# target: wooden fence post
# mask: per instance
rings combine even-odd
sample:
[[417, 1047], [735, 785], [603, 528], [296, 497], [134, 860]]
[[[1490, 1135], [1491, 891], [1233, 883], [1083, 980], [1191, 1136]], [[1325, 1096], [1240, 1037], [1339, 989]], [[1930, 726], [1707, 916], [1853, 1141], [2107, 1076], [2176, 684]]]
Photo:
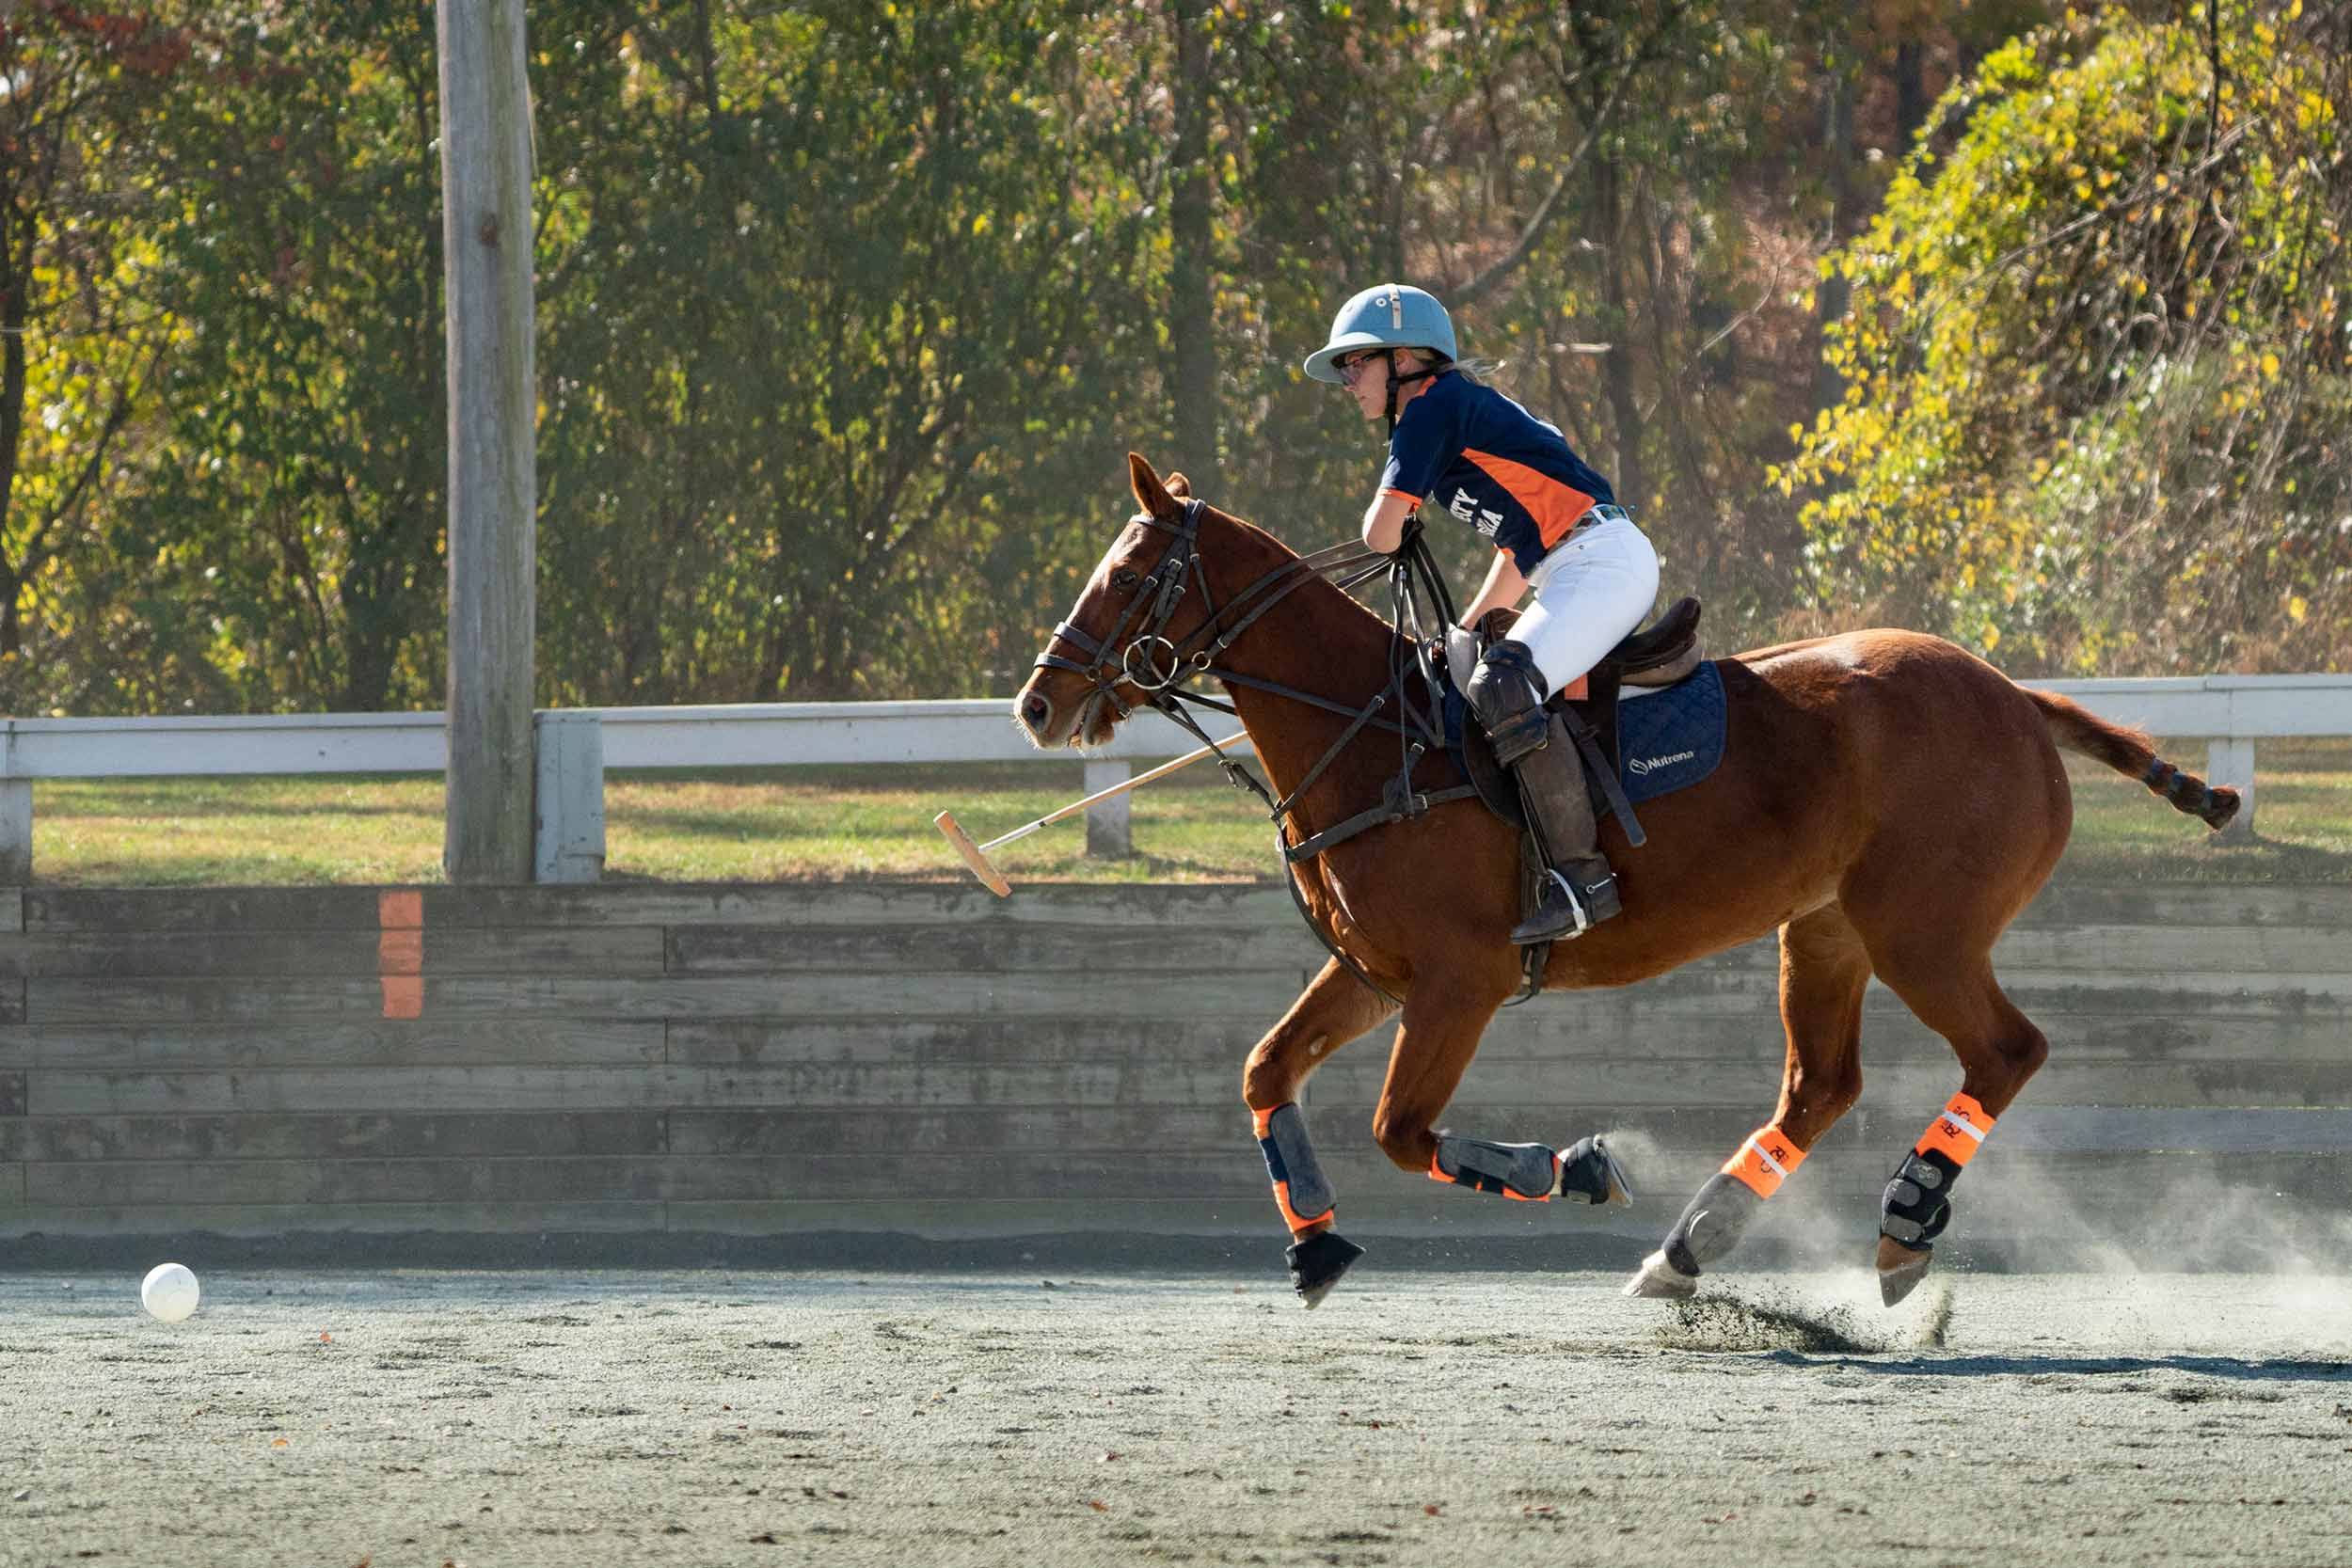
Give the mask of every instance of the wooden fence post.
[[32, 781], [25, 779], [0, 776], [0, 887], [23, 887], [30, 883], [33, 860], [32, 836], [33, 816]]
[[598, 881], [606, 855], [601, 722], [595, 713], [550, 711], [536, 715], [536, 758], [534, 879], [539, 883], [577, 883]]
[[[1087, 808], [1086, 816], [1087, 853], [1089, 858], [1124, 859], [1133, 855], [1131, 826], [1131, 794], [1123, 793]], [[1133, 768], [1126, 761], [1089, 760], [1086, 763], [1082, 794], [1089, 795], [1112, 787], [1132, 776]]]
[[2218, 836], [2223, 842], [2248, 842], [2254, 837], [2255, 783], [2255, 742], [2250, 739], [2215, 738], [2209, 741], [2206, 783], [2211, 786], [2228, 785], [2237, 789], [2242, 799], [2239, 813]]

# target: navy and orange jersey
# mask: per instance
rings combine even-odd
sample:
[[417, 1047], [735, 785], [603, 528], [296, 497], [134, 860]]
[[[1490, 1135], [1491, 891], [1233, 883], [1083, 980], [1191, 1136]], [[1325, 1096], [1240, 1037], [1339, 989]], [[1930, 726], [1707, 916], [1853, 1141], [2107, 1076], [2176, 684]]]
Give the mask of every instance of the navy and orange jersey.
[[1503, 394], [1450, 371], [1434, 378], [1399, 416], [1380, 483], [1382, 490], [1444, 510], [1512, 553], [1521, 573], [1530, 572], [1593, 505], [1615, 502], [1610, 483], [1575, 455], [1560, 430]]

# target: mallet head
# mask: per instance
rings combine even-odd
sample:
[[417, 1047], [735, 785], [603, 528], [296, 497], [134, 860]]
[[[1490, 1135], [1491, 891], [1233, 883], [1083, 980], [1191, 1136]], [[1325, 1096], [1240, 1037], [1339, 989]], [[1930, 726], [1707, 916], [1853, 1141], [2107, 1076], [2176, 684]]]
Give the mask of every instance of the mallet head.
[[977, 879], [999, 897], [1009, 896], [1011, 890], [1009, 881], [990, 862], [980, 848], [960, 826], [950, 812], [943, 811], [934, 819], [934, 824]]

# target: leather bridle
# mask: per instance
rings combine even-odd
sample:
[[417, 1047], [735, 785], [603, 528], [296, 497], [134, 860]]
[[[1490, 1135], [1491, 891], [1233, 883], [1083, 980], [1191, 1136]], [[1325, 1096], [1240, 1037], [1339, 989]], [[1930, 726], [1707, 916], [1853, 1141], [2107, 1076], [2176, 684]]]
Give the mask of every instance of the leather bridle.
[[[1393, 555], [1351, 543], [1294, 558], [1263, 574], [1220, 607], [1211, 589], [1199, 542], [1203, 501], [1187, 499], [1176, 521], [1147, 514], [1136, 519], [1171, 536], [1157, 563], [1138, 579], [1110, 633], [1099, 641], [1066, 620], [1057, 624], [1034, 667], [1075, 673], [1092, 686], [1076, 720], [1082, 734], [1097, 702], [1107, 702], [1123, 721], [1135, 708], [1119, 692], [1122, 684], [1214, 750], [1229, 780], [1254, 792], [1270, 808], [1295, 902], [1327, 949], [1367, 987], [1389, 996], [1315, 922], [1290, 867], [1373, 827], [1422, 815], [1438, 804], [1476, 795], [1471, 785], [1425, 792], [1413, 788], [1412, 774], [1422, 754], [1444, 748], [1444, 722], [1436, 693], [1440, 689], [1420, 626], [1416, 591], [1429, 598], [1442, 624], [1453, 620], [1451, 599], [1416, 528]], [[1386, 573], [1398, 603], [1389, 685], [1358, 706], [1225, 668], [1218, 659], [1249, 626], [1306, 581], [1327, 575], [1344, 590]], [[1201, 677], [1266, 691], [1350, 718], [1350, 723], [1280, 800], [1237, 759], [1227, 754], [1185, 708], [1188, 704], [1232, 715], [1232, 705], [1184, 689]], [[1397, 735], [1402, 752], [1400, 771], [1378, 804], [1295, 844], [1286, 819], [1302, 796], [1367, 726]], [[1168, 629], [1189, 584], [1197, 584], [1206, 611], [1199, 625], [1177, 638]], [[1408, 660], [1419, 662], [1425, 703], [1415, 705], [1406, 680]], [[1057, 641], [1087, 656], [1084, 663], [1051, 651]], [[1380, 716], [1393, 702], [1398, 718]]]
[[[1056, 624], [1046, 650], [1035, 661], [1035, 667], [1060, 669], [1077, 673], [1094, 687], [1089, 701], [1108, 701], [1122, 721], [1134, 711], [1116, 689], [1122, 681], [1144, 693], [1150, 703], [1182, 677], [1184, 668], [1175, 644], [1165, 634], [1199, 562], [1199, 500], [1188, 500], [1181, 522], [1171, 523], [1147, 514], [1136, 520], [1171, 533], [1168, 544], [1149, 574], [1137, 580], [1126, 606], [1106, 638], [1098, 641], [1068, 620]], [[1052, 652], [1053, 641], [1068, 642], [1089, 657], [1084, 664]], [[1213, 619], [1216, 611], [1204, 574], [1199, 574], [1202, 596]], [[1126, 636], [1141, 618], [1139, 636]], [[1121, 573], [1133, 578], [1131, 568], [1113, 575], [1114, 586]], [[1139, 652], [1144, 668], [1136, 669]]]
[[[1208, 581], [1199, 536], [1203, 501], [1187, 499], [1178, 521], [1146, 514], [1136, 520], [1171, 535], [1157, 563], [1136, 582], [1126, 606], [1106, 637], [1099, 641], [1068, 621], [1057, 623], [1035, 666], [1076, 673], [1093, 687], [1089, 701], [1107, 701], [1122, 721], [1134, 710], [1117, 689], [1123, 683], [1143, 693], [1146, 704], [1173, 714], [1172, 701], [1188, 701], [1224, 707], [1178, 688], [1204, 675], [1264, 686], [1217, 667], [1216, 660], [1248, 627], [1298, 586], [1315, 576], [1377, 562], [1367, 577], [1386, 568], [1388, 558], [1360, 546], [1341, 546], [1291, 560], [1263, 575], [1220, 609]], [[1198, 585], [1206, 612], [1200, 624], [1176, 641], [1167, 634], [1190, 580]], [[1088, 657], [1084, 664], [1050, 651], [1055, 641], [1068, 643]], [[1271, 689], [1322, 703], [1309, 694], [1271, 686]]]

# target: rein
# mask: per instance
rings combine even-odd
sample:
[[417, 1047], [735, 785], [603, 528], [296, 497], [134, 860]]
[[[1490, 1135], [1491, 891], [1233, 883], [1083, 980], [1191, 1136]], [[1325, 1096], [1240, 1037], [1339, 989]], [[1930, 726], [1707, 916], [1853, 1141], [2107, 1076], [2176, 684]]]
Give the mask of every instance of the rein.
[[[1425, 597], [1441, 627], [1454, 620], [1454, 604], [1415, 522], [1393, 556], [1355, 545], [1341, 545], [1295, 558], [1260, 577], [1220, 608], [1210, 589], [1198, 537], [1203, 501], [1188, 499], [1179, 522], [1146, 515], [1140, 520], [1173, 535], [1157, 564], [1138, 581], [1123, 613], [1100, 641], [1066, 621], [1058, 623], [1035, 666], [1071, 671], [1092, 683], [1090, 701], [1107, 702], [1122, 721], [1134, 711], [1117, 690], [1123, 682], [1144, 693], [1148, 703], [1212, 749], [1231, 783], [1255, 793], [1270, 812], [1291, 892], [1303, 918], [1334, 958], [1368, 988], [1400, 1005], [1323, 930], [1308, 909], [1294, 866], [1373, 828], [1419, 816], [1438, 805], [1476, 795], [1470, 784], [1434, 791], [1415, 791], [1411, 776], [1424, 754], [1444, 745], [1440, 688], [1420, 608]], [[1324, 576], [1344, 591], [1386, 574], [1394, 606], [1389, 684], [1359, 707], [1221, 667], [1216, 659], [1252, 625], [1305, 582]], [[1184, 689], [1204, 677], [1267, 692], [1349, 718], [1350, 722], [1285, 797], [1278, 800], [1270, 789], [1203, 730], [1185, 705], [1238, 716], [1232, 705]], [[1376, 805], [1294, 844], [1286, 818], [1305, 794], [1367, 727], [1396, 735], [1400, 745], [1400, 768]], [[1167, 634], [1190, 574], [1209, 613], [1178, 641]], [[1408, 667], [1418, 673], [1426, 706], [1416, 709], [1406, 677]], [[1065, 641], [1088, 657], [1083, 664], [1050, 651], [1054, 641]], [[1392, 701], [1398, 719], [1381, 717]]]

